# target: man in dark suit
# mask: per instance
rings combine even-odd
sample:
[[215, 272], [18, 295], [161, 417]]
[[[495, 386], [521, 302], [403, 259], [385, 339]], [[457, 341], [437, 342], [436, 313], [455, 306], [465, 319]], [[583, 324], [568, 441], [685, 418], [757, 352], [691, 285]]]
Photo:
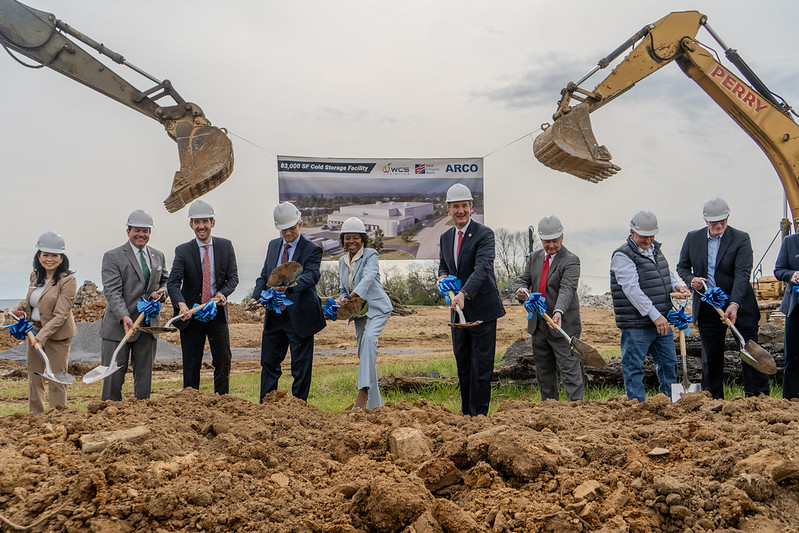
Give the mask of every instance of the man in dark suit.
[[[708, 227], [689, 232], [684, 240], [677, 268], [678, 274], [695, 291], [704, 291], [703, 281], [708, 288], [719, 287], [730, 297], [723, 313], [736, 327], [746, 341], [758, 339], [759, 309], [749, 279], [753, 262], [753, 254], [749, 234], [728, 226], [729, 206], [725, 200], [715, 197], [706, 202], [702, 212]], [[724, 346], [727, 327], [713, 307], [700, 299], [700, 293], [694, 292], [692, 311], [700, 333], [702, 344], [702, 389], [710, 391], [714, 398], [723, 399], [723, 366]], [[745, 395], [769, 394], [768, 376], [747, 364], [743, 364], [743, 376]]]
[[279, 379], [282, 374], [281, 364], [290, 348], [291, 352], [291, 371], [293, 378], [292, 395], [307, 402], [311, 381], [313, 357], [314, 335], [325, 327], [325, 321], [316, 289], [320, 276], [320, 265], [322, 257], [322, 249], [301, 234], [302, 223], [300, 211], [291, 202], [277, 204], [273, 212], [275, 227], [280, 231], [281, 237], [270, 240], [263, 268], [253, 291], [253, 299], [257, 302], [263, 290], [267, 289], [267, 280], [276, 267], [290, 261], [298, 262], [304, 268], [294, 287], [274, 287], [275, 290], [285, 291], [285, 295], [292, 303], [279, 311], [269, 310], [265, 313], [261, 350], [261, 376], [260, 397], [261, 401], [267, 393], [277, 389]]
[[[555, 323], [570, 335], [579, 338], [581, 331], [580, 311], [577, 290], [580, 274], [580, 259], [563, 245], [563, 226], [556, 216], [547, 216], [540, 220], [538, 227], [543, 248], [528, 255], [522, 275], [514, 283], [517, 299], [525, 301], [530, 293], [539, 292], [544, 295], [548, 312]], [[584, 387], [580, 360], [571, 354], [569, 342], [546, 324], [542, 318], [536, 316], [528, 321], [528, 331], [531, 335], [536, 374], [542, 400], [559, 399], [557, 372], [561, 376], [568, 399], [572, 401], [582, 400], [584, 396]]]
[[[127, 219], [127, 230], [128, 242], [105, 253], [102, 260], [102, 283], [107, 303], [100, 328], [102, 365], [110, 366], [112, 355], [125, 334], [134, 327], [134, 319], [138, 317], [137, 302], [141, 296], [157, 301], [164, 301], [168, 274], [165, 265], [164, 253], [148, 245], [153, 225], [153, 218], [144, 210], [134, 210]], [[156, 338], [150, 333], [136, 331], [118, 353], [116, 361], [122, 368], [104, 380], [101, 400], [122, 400], [121, 390], [124, 383], [129, 360], [133, 368], [134, 395], [138, 399], [150, 398], [152, 369], [156, 351]], [[150, 321], [150, 326], [158, 326], [158, 317]]]
[[[176, 314], [183, 314], [183, 319], [174, 323], [180, 330], [183, 365], [183, 386], [199, 389], [202, 360], [206, 337], [210, 346], [214, 371], [214, 393], [226, 395], [229, 391], [230, 366], [232, 358], [229, 339], [227, 297], [233, 293], [239, 281], [235, 254], [231, 241], [218, 237], [212, 237], [211, 233], [215, 225], [214, 209], [204, 200], [197, 200], [189, 207], [189, 225], [196, 238], [177, 246], [167, 288]], [[217, 306], [217, 316], [208, 322], [191, 320], [190, 308], [206, 303], [213, 299]]]
[[462, 184], [457, 183], [447, 190], [447, 211], [455, 226], [442, 234], [440, 240], [439, 281], [449, 275], [454, 275], [462, 282], [462, 288], [451, 301], [451, 307], [459, 306], [468, 322], [483, 321], [478, 326], [470, 328], [452, 328], [453, 349], [457, 365], [463, 414], [474, 416], [488, 413], [495, 352], [497, 319], [506, 314], [498, 292], [494, 271], [495, 245], [493, 230], [472, 220], [473, 198], [468, 188]]
[[780, 310], [785, 316], [784, 355], [785, 360], [783, 376], [783, 399], [799, 398], [799, 314], [794, 314], [799, 306], [799, 295], [794, 291], [799, 284], [799, 234], [793, 234], [784, 238], [775, 264], [774, 273], [775, 277], [787, 284]]

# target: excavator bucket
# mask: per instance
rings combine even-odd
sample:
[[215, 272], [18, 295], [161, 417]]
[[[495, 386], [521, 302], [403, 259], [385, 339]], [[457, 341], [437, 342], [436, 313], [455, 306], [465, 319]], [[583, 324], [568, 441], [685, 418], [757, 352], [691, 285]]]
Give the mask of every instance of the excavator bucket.
[[168, 127], [168, 131], [175, 139], [178, 145], [180, 168], [175, 174], [171, 191], [164, 203], [168, 212], [175, 212], [193, 200], [212, 190], [226, 180], [232, 173], [234, 161], [232, 144], [225, 131], [212, 125], [203, 118], [194, 116], [175, 120], [174, 129]]
[[568, 113], [557, 119], [554, 123], [534, 140], [534, 156], [543, 164], [553, 169], [564, 172], [594, 183], [604, 180], [622, 169], [611, 162], [611, 155], [605, 147], [598, 144], [592, 131], [589, 115], [589, 110], [586, 104], [579, 104]]

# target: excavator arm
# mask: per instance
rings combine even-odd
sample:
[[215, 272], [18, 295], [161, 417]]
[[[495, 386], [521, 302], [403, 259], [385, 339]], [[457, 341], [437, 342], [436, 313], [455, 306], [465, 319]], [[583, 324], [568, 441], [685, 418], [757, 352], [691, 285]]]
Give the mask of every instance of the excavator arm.
[[[751, 70], [735, 51], [728, 48], [708, 25], [706, 17], [695, 11], [671, 13], [653, 24], [644, 27], [609, 55], [577, 83], [569, 83], [562, 93], [552, 126], [547, 127], [534, 141], [534, 155], [547, 166], [593, 182], [598, 182], [615, 174], [621, 168], [611, 162], [609, 150], [597, 143], [591, 128], [589, 114], [629, 90], [639, 81], [673, 61], [694, 81], [755, 141], [772, 163], [780, 178], [790, 206], [795, 227], [799, 222], [799, 127], [791, 116], [793, 110], [784, 102], [779, 100]], [[727, 57], [741, 70], [755, 89], [725, 68], [709, 50], [695, 39], [701, 25], [705, 27], [724, 49]], [[608, 64], [633, 45], [633, 49], [592, 92], [579, 87], [588, 77]], [[570, 105], [574, 99], [578, 105]]]
[[[14, 56], [13, 51], [37, 62], [36, 68], [46, 66], [115, 100], [161, 123], [171, 138], [177, 142], [181, 169], [175, 173], [171, 191], [164, 203], [168, 211], [173, 212], [219, 185], [233, 172], [232, 144], [224, 131], [211, 125], [200, 107], [183, 99], [167, 80], [161, 81], [126, 61], [123, 56], [84, 35], [51, 14], [37, 10], [13, 0], [0, 0], [0, 43], [19, 63], [26, 64]], [[66, 34], [87, 45], [118, 63], [129, 67], [157, 84], [148, 90], [140, 91], [73, 42]], [[168, 95], [176, 105], [162, 106], [156, 101]]]

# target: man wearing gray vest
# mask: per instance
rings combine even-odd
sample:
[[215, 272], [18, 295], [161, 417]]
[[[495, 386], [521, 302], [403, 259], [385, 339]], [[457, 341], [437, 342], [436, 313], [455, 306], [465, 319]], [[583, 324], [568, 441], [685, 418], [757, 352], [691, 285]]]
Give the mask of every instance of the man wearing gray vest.
[[[544, 295], [548, 311], [554, 322], [570, 335], [579, 337], [581, 332], [579, 301], [577, 291], [580, 275], [580, 259], [563, 245], [563, 226], [556, 216], [546, 216], [539, 221], [538, 228], [543, 248], [529, 254], [521, 275], [515, 282], [516, 296], [520, 301], [526, 300], [529, 293], [539, 292]], [[528, 331], [531, 336], [536, 375], [542, 400], [559, 399], [557, 376], [559, 372], [568, 400], [573, 401], [583, 400], [584, 390], [581, 362], [571, 354], [569, 343], [540, 317], [535, 316], [528, 321]]]
[[656, 364], [660, 392], [669, 396], [672, 384], [677, 382], [677, 360], [674, 339], [666, 316], [672, 307], [670, 292], [677, 291], [685, 294], [689, 292], [669, 269], [668, 263], [661, 250], [661, 244], [654, 240], [658, 227], [656, 216], [647, 210], [635, 213], [630, 223], [630, 235], [625, 243], [614, 251], [611, 259], [610, 282], [616, 323], [621, 331], [621, 352], [623, 377], [628, 398], [643, 402], [645, 398], [643, 363], [648, 352]]

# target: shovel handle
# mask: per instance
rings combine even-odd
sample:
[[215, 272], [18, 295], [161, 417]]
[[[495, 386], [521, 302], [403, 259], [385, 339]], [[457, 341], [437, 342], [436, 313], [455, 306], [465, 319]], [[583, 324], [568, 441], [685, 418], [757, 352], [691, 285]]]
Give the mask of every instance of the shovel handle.
[[670, 298], [675, 299], [685, 300], [688, 298], [689, 294], [684, 293], [675, 291], [670, 293]]
[[145, 316], [145, 312], [141, 312], [137, 318], [134, 322], [132, 327], [124, 334], [123, 340], [127, 340], [135, 334], [136, 329], [142, 322]]

